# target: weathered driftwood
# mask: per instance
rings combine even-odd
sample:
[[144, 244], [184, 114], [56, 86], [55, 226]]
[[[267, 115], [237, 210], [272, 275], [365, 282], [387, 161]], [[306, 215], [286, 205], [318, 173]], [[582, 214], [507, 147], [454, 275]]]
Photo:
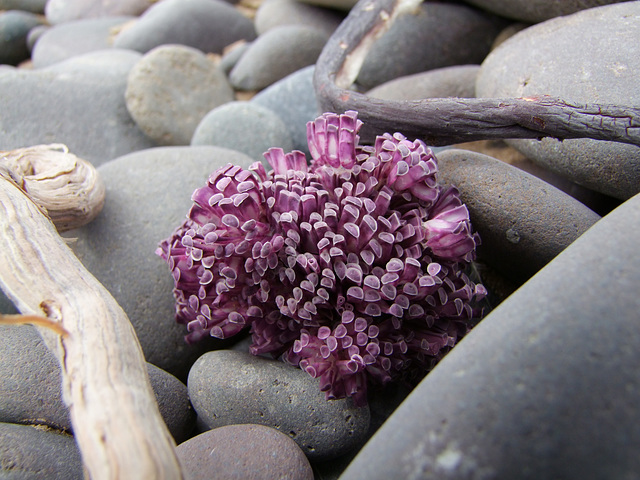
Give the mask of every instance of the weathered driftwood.
[[[69, 407], [75, 437], [81, 451], [86, 470], [92, 479], [177, 479], [182, 478], [173, 440], [162, 419], [148, 378], [145, 361], [133, 329], [125, 313], [105, 288], [89, 273], [66, 245], [48, 218], [6, 174], [0, 175], [0, 286], [26, 317], [23, 322], [36, 324], [43, 339], [61, 363], [63, 382], [63, 399]], [[32, 316], [47, 318], [41, 323]], [[52, 328], [51, 322], [60, 326]], [[17, 321], [14, 316], [9, 321]]]
[[45, 211], [58, 230], [63, 231], [79, 227], [93, 220], [102, 209], [105, 196], [105, 187], [94, 167], [88, 162], [70, 153], [65, 145], [52, 144], [50, 145], [39, 145], [7, 151], [0, 151], [0, 169], [25, 191], [34, 202]]
[[322, 110], [340, 113], [349, 110], [356, 110], [360, 119], [364, 122], [360, 135], [364, 142], [371, 142], [377, 133], [399, 131], [411, 138], [420, 138], [430, 145], [438, 146], [470, 141], [488, 139], [553, 137], [562, 139], [577, 138], [590, 138], [640, 145], [640, 107], [574, 103], [568, 100], [543, 96], [532, 98], [434, 98], [415, 101], [389, 101], [374, 98], [349, 90], [356, 79], [363, 61], [376, 39], [387, 30], [398, 15], [419, 5], [421, 0], [360, 0], [328, 41], [316, 64], [314, 79], [315, 88]]

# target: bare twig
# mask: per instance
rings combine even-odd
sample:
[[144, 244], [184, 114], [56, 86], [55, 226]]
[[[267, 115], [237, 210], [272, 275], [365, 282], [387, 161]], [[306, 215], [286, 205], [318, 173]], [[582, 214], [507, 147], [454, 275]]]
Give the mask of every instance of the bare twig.
[[555, 137], [560, 139], [577, 138], [590, 138], [640, 145], [640, 107], [588, 104], [544, 96], [532, 98], [434, 98], [416, 101], [388, 101], [374, 98], [348, 90], [355, 80], [366, 55], [377, 38], [388, 29], [395, 18], [407, 9], [416, 8], [420, 0], [360, 0], [328, 41], [316, 64], [314, 83], [319, 102], [325, 111], [342, 112], [355, 109], [364, 124], [360, 132], [363, 142], [371, 142], [379, 132], [398, 131], [412, 138], [420, 138], [434, 146], [486, 139]]
[[7, 295], [27, 318], [13, 320], [34, 323], [61, 365], [63, 380], [63, 398], [69, 407], [75, 436], [91, 479], [178, 479], [182, 477], [172, 438], [161, 417], [147, 374], [145, 361], [133, 329], [125, 313], [109, 293], [85, 268], [65, 244], [48, 218], [11, 179], [0, 174], [0, 285]]

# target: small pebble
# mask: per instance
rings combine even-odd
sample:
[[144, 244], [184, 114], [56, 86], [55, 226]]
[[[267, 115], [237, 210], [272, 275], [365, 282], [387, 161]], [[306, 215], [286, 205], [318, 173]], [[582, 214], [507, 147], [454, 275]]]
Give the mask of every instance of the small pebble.
[[198, 359], [189, 373], [188, 386], [190, 398], [200, 420], [210, 428], [238, 424], [259, 424], [272, 427], [289, 436], [300, 446], [309, 459], [317, 460], [335, 458], [364, 443], [370, 420], [369, 407], [355, 407], [351, 399], [326, 400], [324, 393], [320, 391], [318, 381], [298, 368], [277, 360], [272, 360], [237, 351], [221, 350], [207, 353]]
[[221, 480], [266, 480], [270, 479], [287, 480], [314, 480], [312, 468], [303, 452], [291, 438], [275, 429], [266, 426], [245, 424], [246, 425], [229, 425], [209, 430], [177, 446], [176, 452], [181, 463], [186, 480], [207, 480], [214, 478]]

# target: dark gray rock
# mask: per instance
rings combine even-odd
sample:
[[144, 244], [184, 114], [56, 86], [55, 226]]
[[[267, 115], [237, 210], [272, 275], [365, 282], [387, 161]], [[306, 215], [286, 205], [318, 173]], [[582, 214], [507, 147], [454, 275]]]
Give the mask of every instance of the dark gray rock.
[[102, 17], [123, 16], [137, 16], [141, 14], [154, 3], [154, 0], [48, 0], [46, 5], [45, 12], [47, 19], [50, 24], [60, 24], [77, 20]]
[[314, 66], [309, 66], [298, 71], [273, 84], [253, 97], [250, 101], [267, 108], [277, 113], [289, 129], [293, 143], [293, 148], [304, 152], [309, 156], [309, 150], [307, 140], [306, 126], [307, 122], [315, 120], [321, 113], [313, 85]]
[[7, 298], [7, 297], [1, 289], [0, 291], [0, 313], [7, 314], [12, 314], [17, 313], [17, 311], [12, 301]]
[[202, 120], [195, 131], [191, 141], [191, 145], [214, 145], [239, 151], [256, 160], [266, 162], [262, 154], [272, 147], [280, 147], [286, 152], [291, 151], [293, 147], [290, 133], [287, 127], [277, 114], [270, 110], [255, 103], [238, 101], [225, 104], [209, 112]]
[[104, 50], [79, 56], [39, 70], [27, 71], [20, 69], [0, 75], [0, 112], [0, 143], [5, 150], [43, 143], [65, 143], [72, 153], [97, 165], [130, 152], [153, 146], [153, 142], [140, 130], [131, 118], [125, 106], [124, 94], [129, 70], [141, 58], [139, 53], [120, 50]]
[[337, 9], [335, 10], [349, 11], [357, 2], [357, 0], [300, 0], [302, 2], [323, 7]]
[[84, 478], [83, 467], [79, 450], [74, 440], [71, 436], [31, 426], [18, 425], [6, 423], [0, 423], [0, 479], [13, 480], [37, 480], [51, 479], [80, 480]]
[[207, 353], [198, 359], [189, 373], [188, 387], [191, 400], [199, 418], [210, 428], [236, 424], [259, 424], [273, 427], [294, 439], [310, 460], [335, 458], [362, 444], [366, 438], [370, 420], [369, 407], [355, 407], [351, 399], [327, 400], [319, 388], [318, 381], [299, 369], [280, 361], [268, 359], [237, 351], [221, 350]]
[[423, 2], [416, 13], [406, 13], [399, 16], [388, 30], [372, 47], [363, 64], [356, 82], [364, 89], [369, 89], [395, 78], [447, 66], [469, 64], [480, 64], [489, 52], [493, 40], [505, 25], [504, 21], [500, 20], [474, 8], [459, 4]]
[[45, 6], [48, 0], [0, 0], [0, 10], [17, 10], [41, 14], [44, 12]]
[[466, 0], [466, 2], [488, 11], [492, 12], [505, 17], [530, 23], [536, 23], [556, 17], [571, 14], [586, 9], [620, 2], [625, 0], [565, 0], [561, 1], [549, 0]]
[[73, 21], [48, 28], [36, 42], [31, 56], [34, 68], [41, 68], [70, 58], [79, 55], [95, 51], [111, 48], [111, 40], [112, 30], [130, 21], [135, 17], [108, 17], [106, 18]]
[[222, 70], [209, 58], [195, 48], [179, 45], [166, 45], [152, 49], [134, 66], [129, 74], [125, 96], [127, 109], [138, 125], [148, 136], [161, 145], [188, 145], [198, 124], [209, 111], [234, 99], [234, 92]]
[[27, 46], [27, 37], [30, 30], [35, 27], [43, 23], [42, 18], [33, 13], [14, 10], [4, 12], [0, 11], [0, 64], [16, 65], [23, 61], [28, 59], [30, 53]]
[[232, 85], [238, 90], [260, 90], [305, 67], [315, 63], [329, 37], [325, 32], [304, 26], [289, 25], [274, 28], [259, 36], [250, 46], [231, 71], [229, 78]]
[[220, 480], [256, 480], [269, 479], [292, 480], [314, 480], [311, 465], [298, 445], [288, 436], [272, 428], [261, 425], [230, 425], [207, 431], [179, 445], [175, 451], [181, 463], [186, 480], [209, 480], [214, 477]]
[[459, 149], [451, 149], [438, 152], [439, 168], [439, 181], [444, 184], [452, 184], [458, 187], [462, 201], [467, 205], [473, 227], [480, 235], [482, 243], [478, 249], [479, 257], [514, 280], [522, 282], [534, 274], [599, 220], [600, 216], [567, 194], [547, 183], [517, 168], [483, 154]]
[[144, 53], [159, 45], [170, 44], [180, 44], [194, 47], [206, 53], [221, 53], [225, 47], [239, 40], [253, 40], [256, 35], [252, 21], [226, 2], [219, 0], [161, 0], [148, 9], [135, 24], [120, 33], [114, 41], [114, 47], [131, 49]]
[[173, 280], [168, 266], [155, 253], [158, 243], [168, 237], [184, 220], [192, 203], [191, 195], [194, 190], [205, 185], [206, 180], [215, 169], [230, 163], [246, 167], [254, 161], [239, 152], [217, 147], [162, 147], [140, 151], [116, 159], [100, 167], [99, 171], [106, 186], [106, 199], [104, 209], [95, 220], [80, 229], [68, 232], [64, 235], [78, 239], [71, 246], [88, 270], [109, 290], [127, 314], [135, 329], [147, 361], [185, 381], [189, 368], [204, 351], [222, 346], [225, 342], [209, 339], [196, 345], [187, 345], [183, 338], [187, 327], [176, 323], [173, 291]]
[[[640, 48], [637, 41], [640, 36], [640, 23], [635, 20], [640, 13], [640, 2], [626, 2], [620, 4], [586, 10], [569, 16], [557, 18], [528, 28], [508, 39], [489, 55], [482, 65], [476, 86], [478, 97], [530, 97], [538, 95], [552, 95], [578, 104], [595, 103], [630, 106], [640, 104], [640, 87], [636, 73], [640, 68]], [[588, 139], [557, 140], [546, 138], [542, 140], [509, 140], [510, 144], [537, 163], [583, 186], [620, 199], [626, 199], [640, 192], [640, 148], [636, 146]]]
[[366, 95], [377, 98], [389, 100], [413, 100], [429, 98], [443, 98], [447, 97], [470, 98], [475, 97], [475, 84], [480, 65], [461, 65], [459, 66], [446, 67], [397, 78], [384, 83], [368, 91]]
[[345, 17], [344, 13], [336, 10], [303, 3], [297, 0], [266, 0], [259, 5], [254, 20], [256, 31], [260, 35], [273, 28], [286, 25], [295, 25], [306, 26], [321, 30], [330, 36]]
[[[28, 325], [24, 326], [0, 325], [0, 376], [3, 380], [0, 384], [0, 422], [41, 425], [61, 430], [71, 431], [72, 427], [68, 409], [63, 403], [61, 395], [61, 376], [59, 364], [52, 353], [48, 349], [34, 327]], [[179, 442], [189, 438], [195, 426], [195, 414], [190, 404], [186, 386], [175, 377], [153, 365], [146, 364], [151, 384], [156, 396], [161, 414], [175, 440]]]
[[483, 320], [427, 376], [368, 443], [344, 473], [341, 480], [403, 478], [426, 479], [507, 479], [518, 480], [548, 478], [587, 480], [608, 478], [635, 479], [640, 471], [640, 407], [640, 377], [637, 370], [640, 352], [640, 330], [638, 326], [640, 267], [637, 242], [640, 225], [640, 196], [636, 196], [602, 219]]

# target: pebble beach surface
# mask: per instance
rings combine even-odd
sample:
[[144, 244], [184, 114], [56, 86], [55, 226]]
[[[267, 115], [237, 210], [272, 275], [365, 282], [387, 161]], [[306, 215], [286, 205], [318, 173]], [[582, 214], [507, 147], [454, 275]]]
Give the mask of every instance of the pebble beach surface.
[[[640, 275], [635, 234], [640, 228], [640, 146], [587, 139], [483, 141], [435, 148], [441, 184], [456, 186], [482, 241], [477, 251], [477, 272], [488, 291], [484, 317], [415, 389], [393, 385], [370, 391], [368, 405], [357, 407], [351, 399], [327, 400], [312, 376], [279, 360], [249, 354], [247, 337], [185, 343], [186, 326], [176, 323], [172, 276], [155, 249], [186, 217], [194, 190], [203, 186], [212, 172], [230, 162], [245, 168], [257, 161], [270, 168], [262, 155], [271, 146], [310, 154], [305, 124], [322, 114], [313, 85], [314, 64], [328, 39], [354, 6], [353, 0], [264, 0], [260, 1], [190, 0], [0, 0], [0, 151], [59, 142], [97, 167], [108, 191], [103, 212], [86, 226], [64, 233], [76, 255], [126, 311], [140, 341], [160, 411], [174, 440], [187, 479], [420, 479], [639, 478], [640, 377], [635, 366], [640, 359], [639, 296]], [[549, 95], [577, 102], [632, 106], [640, 105], [640, 1], [469, 0], [458, 2], [424, 1], [416, 11], [402, 14], [366, 57], [352, 89], [383, 100], [412, 100], [445, 97], [530, 97]], [[82, 462], [60, 389], [60, 368], [33, 326], [0, 325], [0, 479], [83, 479]], [[16, 313], [12, 303], [0, 290], [0, 314]]]

